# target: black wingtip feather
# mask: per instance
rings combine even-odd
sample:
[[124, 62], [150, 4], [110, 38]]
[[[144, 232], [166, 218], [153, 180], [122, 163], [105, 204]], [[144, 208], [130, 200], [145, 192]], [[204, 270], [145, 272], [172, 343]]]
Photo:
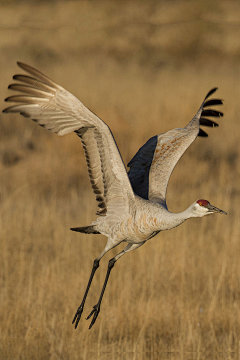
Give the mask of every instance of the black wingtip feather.
[[208, 134], [200, 128], [199, 131], [198, 136], [201, 137], [208, 137]]
[[219, 89], [216, 87], [212, 89], [208, 92], [208, 93], [205, 98], [205, 100], [209, 97], [215, 92]]
[[223, 105], [223, 101], [220, 99], [211, 99], [209, 100], [204, 102], [204, 104], [203, 108], [210, 106], [219, 105]]
[[205, 118], [202, 118], [201, 116], [200, 121], [200, 125], [204, 126], [213, 127], [218, 127], [219, 125], [215, 122], [209, 119]]
[[[213, 127], [218, 127], [219, 125], [215, 122], [211, 120], [206, 118], [206, 116], [209, 117], [222, 117], [224, 116], [223, 112], [217, 110], [209, 109], [205, 109], [210, 106], [221, 105], [224, 103], [221, 101], [223, 100], [214, 98], [207, 101], [204, 101], [203, 108], [201, 115], [200, 121], [200, 125], [204, 126]], [[205, 100], [213, 94], [218, 88], [216, 87], [210, 90], [205, 98]], [[206, 137], [208, 136], [204, 131], [200, 129], [198, 136]]]
[[202, 113], [203, 116], [220, 117], [223, 117], [224, 114], [221, 112], [217, 110], [209, 109], [205, 109], [207, 110], [203, 110]]

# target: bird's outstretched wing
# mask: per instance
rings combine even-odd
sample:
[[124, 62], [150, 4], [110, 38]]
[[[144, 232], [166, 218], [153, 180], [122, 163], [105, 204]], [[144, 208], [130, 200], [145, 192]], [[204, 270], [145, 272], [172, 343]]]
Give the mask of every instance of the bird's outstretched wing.
[[117, 217], [127, 212], [129, 199], [134, 199], [134, 194], [124, 164], [110, 129], [105, 123], [79, 101], [76, 97], [43, 74], [35, 69], [25, 64], [18, 62], [18, 66], [27, 72], [31, 76], [25, 75], [16, 75], [12, 78], [18, 82], [10, 85], [9, 89], [20, 91], [19, 95], [12, 96], [8, 97], [5, 101], [17, 103], [3, 110], [4, 113], [19, 113], [25, 117], [29, 117], [40, 125], [53, 132], [61, 136], [75, 131], [82, 141], [91, 184], [97, 200], [99, 208], [98, 215], [104, 215], [113, 213], [117, 222]]
[[140, 148], [136, 154], [128, 164], [130, 168], [128, 174], [133, 189], [136, 194], [145, 199], [159, 202], [166, 206], [166, 194], [168, 182], [171, 174], [175, 166], [180, 158], [197, 136], [209, 136], [200, 127], [200, 125], [213, 127], [219, 125], [206, 117], [222, 117], [223, 113], [217, 110], [209, 109], [209, 106], [221, 105], [222, 101], [218, 99], [213, 99], [207, 100], [218, 88], [213, 88], [206, 96], [198, 112], [185, 128], [174, 129], [163, 134], [157, 135], [151, 138]]

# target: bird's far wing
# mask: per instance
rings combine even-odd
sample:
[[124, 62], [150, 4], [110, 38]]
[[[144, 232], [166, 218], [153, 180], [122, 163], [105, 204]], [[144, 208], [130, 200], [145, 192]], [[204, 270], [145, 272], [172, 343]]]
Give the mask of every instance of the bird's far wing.
[[128, 206], [128, 200], [135, 197], [124, 165], [120, 154], [112, 134], [108, 126], [69, 92], [35, 69], [25, 64], [18, 62], [19, 67], [31, 75], [16, 75], [12, 78], [19, 82], [9, 85], [9, 89], [20, 91], [19, 95], [12, 96], [8, 97], [5, 101], [17, 103], [3, 110], [4, 113], [19, 113], [25, 117], [29, 117], [40, 125], [53, 132], [61, 136], [75, 131], [81, 139], [86, 159], [91, 184], [100, 208], [98, 214], [103, 215], [107, 214], [115, 205], [115, 212], [116, 216], [125, 213]]
[[175, 166], [180, 158], [197, 136], [208, 136], [200, 127], [200, 125], [213, 127], [219, 125], [206, 117], [206, 116], [215, 117], [219, 117], [223, 116], [223, 113], [210, 109], [205, 109], [210, 106], [221, 105], [222, 101], [218, 99], [213, 99], [206, 101], [209, 96], [216, 91], [216, 87], [208, 93], [198, 112], [185, 128], [175, 129], [153, 137], [146, 142], [139, 150], [128, 165], [130, 169], [128, 173], [131, 184], [134, 191], [139, 196], [149, 200], [159, 202], [166, 206], [166, 194], [168, 182], [171, 174]]
[[148, 195], [149, 189], [149, 174], [154, 154], [158, 141], [158, 134], [148, 140], [138, 151], [128, 164], [127, 166], [131, 169], [127, 172], [134, 191], [137, 195], [147, 200], [149, 199]]

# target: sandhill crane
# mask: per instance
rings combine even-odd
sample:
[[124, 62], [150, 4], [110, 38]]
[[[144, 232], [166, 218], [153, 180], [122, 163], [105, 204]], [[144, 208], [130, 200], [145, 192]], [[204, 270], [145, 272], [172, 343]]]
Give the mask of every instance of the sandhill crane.
[[109, 262], [106, 276], [98, 302], [93, 308], [87, 319], [92, 317], [89, 329], [93, 326], [99, 313], [102, 300], [111, 270], [117, 260], [127, 253], [138, 248], [161, 231], [176, 227], [191, 217], [202, 217], [208, 214], [217, 213], [227, 214], [223, 211], [213, 206], [206, 200], [201, 199], [196, 201], [181, 213], [171, 213], [168, 209], [166, 203], [166, 192], [169, 178], [178, 160], [194, 140], [199, 136], [208, 136], [199, 126], [219, 126], [205, 116], [220, 117], [224, 115], [219, 111], [205, 108], [216, 105], [221, 105], [222, 101], [218, 99], [206, 100], [216, 91], [216, 87], [209, 91], [197, 113], [185, 127], [172, 130], [152, 137], [143, 145], [129, 163], [130, 170], [127, 172], [110, 129], [105, 123], [86, 107], [72, 94], [35, 69], [25, 64], [18, 62], [18, 66], [30, 75], [16, 75], [12, 77], [19, 82], [9, 85], [9, 89], [20, 91], [21, 94], [8, 97], [5, 101], [17, 103], [5, 109], [3, 113], [18, 113], [33, 120], [50, 131], [62, 136], [73, 131], [80, 137], [85, 154], [90, 181], [98, 203], [97, 219], [88, 226], [70, 229], [87, 234], [103, 234], [108, 238], [106, 246], [100, 255], [94, 260], [91, 273], [83, 299], [76, 313], [72, 322], [77, 328], [94, 275], [103, 256], [110, 250], [125, 241], [128, 245]]

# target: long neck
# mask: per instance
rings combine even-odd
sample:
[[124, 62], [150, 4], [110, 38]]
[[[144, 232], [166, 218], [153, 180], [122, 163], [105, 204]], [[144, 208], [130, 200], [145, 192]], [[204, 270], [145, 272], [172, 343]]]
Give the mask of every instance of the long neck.
[[193, 217], [192, 208], [192, 206], [191, 206], [184, 211], [179, 213], [172, 213], [168, 211], [165, 212], [163, 216], [163, 214], [159, 215], [159, 226], [161, 229], [162, 230], [168, 230], [178, 226], [184, 222], [186, 220], [192, 217]]

